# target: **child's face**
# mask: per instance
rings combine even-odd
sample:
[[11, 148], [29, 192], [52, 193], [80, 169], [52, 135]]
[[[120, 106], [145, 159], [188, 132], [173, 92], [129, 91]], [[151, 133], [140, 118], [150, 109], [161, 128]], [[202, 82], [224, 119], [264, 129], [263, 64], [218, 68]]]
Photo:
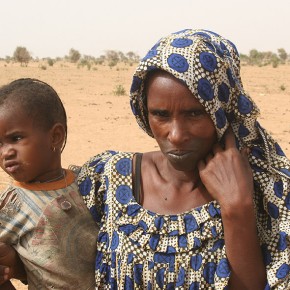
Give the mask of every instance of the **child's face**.
[[54, 153], [51, 145], [52, 139], [50, 131], [46, 131], [33, 124], [33, 120], [25, 113], [20, 108], [20, 106], [14, 106], [12, 109], [11, 106], [5, 106], [0, 108], [0, 167], [14, 179], [21, 182], [41, 181], [43, 177], [47, 175], [50, 171], [54, 169], [55, 159]]

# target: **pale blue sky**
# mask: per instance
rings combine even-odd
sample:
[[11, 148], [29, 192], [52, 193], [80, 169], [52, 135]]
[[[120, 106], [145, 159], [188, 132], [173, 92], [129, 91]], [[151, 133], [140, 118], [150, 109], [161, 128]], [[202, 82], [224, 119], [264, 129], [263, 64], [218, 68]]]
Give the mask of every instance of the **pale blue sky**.
[[67, 55], [70, 48], [78, 49], [81, 54], [96, 56], [102, 55], [107, 49], [119, 50], [124, 52], [133, 51], [142, 57], [146, 52], [160, 37], [185, 28], [204, 28], [217, 32], [234, 42], [241, 53], [248, 53], [250, 49], [255, 48], [261, 51], [269, 51], [276, 52], [278, 48], [283, 48], [290, 54], [290, 0], [219, 0], [138, 0], [45, 0], [2, 0], [0, 4], [1, 15], [0, 20], [0, 57], [12, 56], [16, 46], [25, 46], [31, 53], [33, 57], [54, 57]]

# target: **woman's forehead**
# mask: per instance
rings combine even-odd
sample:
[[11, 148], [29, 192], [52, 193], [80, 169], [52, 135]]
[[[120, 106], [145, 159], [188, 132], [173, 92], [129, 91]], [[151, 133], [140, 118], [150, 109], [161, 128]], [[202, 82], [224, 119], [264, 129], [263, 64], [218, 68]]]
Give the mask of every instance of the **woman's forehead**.
[[149, 76], [146, 88], [146, 95], [148, 107], [151, 103], [163, 105], [183, 105], [182, 107], [186, 109], [192, 107], [203, 107], [198, 100], [192, 93], [185, 84], [178, 79], [171, 75], [167, 72], [161, 71], [159, 70]]

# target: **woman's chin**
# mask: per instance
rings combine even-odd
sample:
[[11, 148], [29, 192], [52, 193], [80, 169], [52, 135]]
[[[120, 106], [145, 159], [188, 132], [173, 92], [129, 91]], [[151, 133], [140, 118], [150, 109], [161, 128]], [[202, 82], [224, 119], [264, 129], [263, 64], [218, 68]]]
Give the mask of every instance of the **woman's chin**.
[[169, 162], [174, 169], [178, 171], [187, 172], [192, 172], [196, 170], [197, 166], [197, 162], [195, 161], [184, 162], [180, 162], [174, 161], [176, 162], [170, 161]]

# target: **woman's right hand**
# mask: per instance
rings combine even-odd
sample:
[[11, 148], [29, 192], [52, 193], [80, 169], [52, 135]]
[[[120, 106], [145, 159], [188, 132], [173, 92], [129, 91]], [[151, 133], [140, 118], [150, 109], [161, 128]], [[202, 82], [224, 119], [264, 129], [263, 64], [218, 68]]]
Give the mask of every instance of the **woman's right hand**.
[[260, 246], [259, 238], [257, 232], [256, 217], [253, 198], [254, 187], [252, 171], [249, 163], [246, 149], [239, 151], [236, 147], [235, 138], [232, 130], [228, 130], [225, 137], [225, 148], [218, 145], [213, 148], [213, 154], [208, 156], [206, 160], [199, 163], [199, 170], [201, 179], [204, 185], [213, 198], [219, 202], [220, 206], [224, 232], [225, 247], [231, 273], [229, 284], [229, 289], [239, 290], [250, 289], [256, 290], [265, 288], [266, 282], [266, 271]]
[[199, 174], [204, 185], [211, 196], [218, 201], [221, 207], [222, 213], [237, 213], [237, 210], [241, 210], [244, 205], [253, 207], [253, 194], [254, 190], [253, 183], [253, 177], [251, 168], [249, 164], [247, 153], [245, 149], [240, 152], [236, 147], [235, 136], [231, 129], [227, 130], [225, 138], [225, 148], [218, 144], [215, 145], [213, 149], [213, 154], [208, 156], [206, 159], [199, 162]]

